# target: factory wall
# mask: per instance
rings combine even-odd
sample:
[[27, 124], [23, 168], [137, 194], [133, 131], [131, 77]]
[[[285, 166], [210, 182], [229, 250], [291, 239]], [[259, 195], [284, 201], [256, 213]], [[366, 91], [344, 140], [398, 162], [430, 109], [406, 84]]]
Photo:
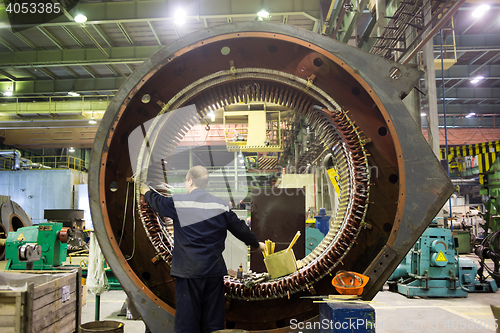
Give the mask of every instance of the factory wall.
[[300, 188], [305, 187], [306, 199], [306, 210], [312, 207], [313, 208], [315, 207], [314, 175], [312, 174], [284, 174], [281, 181], [278, 185], [279, 188]]
[[83, 172], [69, 169], [65, 170], [29, 170], [7, 171], [0, 171], [0, 195], [6, 195], [11, 197], [11, 200], [19, 204], [32, 219], [34, 225], [45, 221], [43, 217], [45, 209], [65, 209], [78, 208], [73, 206], [74, 200], [74, 185], [83, 184], [88, 183], [88, 174]]
[[90, 208], [88, 189], [88, 184], [76, 184], [72, 187], [74, 188], [73, 203], [73, 209], [79, 209], [84, 210], [85, 229], [93, 230], [93, 225], [91, 217]]

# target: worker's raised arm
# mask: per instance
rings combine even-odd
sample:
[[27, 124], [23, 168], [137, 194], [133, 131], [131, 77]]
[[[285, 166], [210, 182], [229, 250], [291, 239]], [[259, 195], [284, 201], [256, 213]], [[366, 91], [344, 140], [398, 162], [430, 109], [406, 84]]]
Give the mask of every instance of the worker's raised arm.
[[173, 218], [176, 213], [174, 205], [172, 198], [164, 196], [153, 190], [150, 190], [148, 186], [142, 183], [140, 191], [144, 196], [144, 200], [149, 204], [154, 211], [158, 212], [161, 216], [165, 216]]
[[261, 246], [256, 236], [250, 229], [243, 220], [240, 220], [235, 213], [231, 211], [227, 212], [229, 220], [227, 229], [237, 238], [246, 244], [251, 246], [254, 248], [260, 248]]

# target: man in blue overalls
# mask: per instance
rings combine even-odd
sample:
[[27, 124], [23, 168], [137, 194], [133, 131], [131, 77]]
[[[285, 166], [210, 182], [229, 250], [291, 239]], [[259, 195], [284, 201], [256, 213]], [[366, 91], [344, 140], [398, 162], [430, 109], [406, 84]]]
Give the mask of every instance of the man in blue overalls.
[[237, 217], [222, 200], [212, 195], [205, 190], [208, 184], [209, 176], [205, 167], [195, 166], [186, 174], [185, 185], [188, 194], [180, 195], [174, 195], [170, 198], [150, 190], [148, 186], [143, 184], [140, 189], [145, 201], [159, 214], [173, 219], [174, 227], [174, 244], [171, 275], [176, 277], [176, 301], [175, 332], [183, 333], [211, 332], [224, 329], [225, 292], [223, 278], [228, 272], [222, 255], [225, 245], [227, 230], [246, 244], [263, 251], [265, 247], [264, 243], [260, 243], [255, 235], [244, 222]]

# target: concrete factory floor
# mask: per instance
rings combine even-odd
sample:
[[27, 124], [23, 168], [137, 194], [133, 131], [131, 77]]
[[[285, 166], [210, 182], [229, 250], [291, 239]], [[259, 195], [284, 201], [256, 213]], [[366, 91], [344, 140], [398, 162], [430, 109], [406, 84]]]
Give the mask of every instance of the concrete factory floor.
[[[125, 292], [120, 290], [110, 290], [102, 294], [100, 298], [100, 321], [109, 320], [124, 322], [124, 329], [125, 333], [141, 333], [145, 332], [145, 326], [142, 320], [127, 320], [125, 316], [120, 315], [121, 310], [126, 298]], [[95, 321], [95, 296], [89, 292], [87, 295], [87, 302], [82, 308], [81, 324], [85, 323]]]
[[[500, 290], [495, 293], [470, 293], [467, 298], [439, 298], [425, 299], [419, 298], [409, 299], [397, 293], [389, 292], [386, 285], [383, 291], [379, 292], [370, 305], [375, 309], [377, 333], [394, 333], [398, 332], [405, 333], [427, 332], [444, 333], [495, 332], [495, 321], [489, 305], [500, 305]], [[123, 291], [111, 290], [102, 294], [100, 301], [100, 320], [111, 320], [123, 322], [125, 333], [140, 333], [145, 332], [145, 324], [140, 320], [129, 320], [124, 316], [119, 315], [127, 295]], [[82, 309], [81, 323], [87, 323], [95, 320], [95, 296], [88, 292], [85, 304]], [[5, 266], [5, 261], [0, 261], [0, 272]], [[478, 262], [477, 257], [471, 254], [467, 256]], [[488, 266], [492, 266], [491, 260], [487, 260]]]
[[[493, 332], [494, 318], [490, 309], [490, 304], [500, 305], [500, 290], [496, 293], [483, 294], [479, 293], [471, 294], [466, 298], [432, 299], [409, 299], [399, 294], [388, 291], [386, 286], [383, 291], [378, 293], [374, 300], [369, 304], [375, 309], [376, 317], [376, 333], [390, 333], [437, 332], [442, 333], [447, 332], [454, 333], [461, 332], [465, 333], [474, 332]], [[122, 316], [118, 316], [126, 296], [123, 291], [108, 291], [101, 295], [101, 313], [100, 320], [116, 320], [124, 323], [125, 333], [139, 333], [145, 331], [144, 323], [139, 320], [128, 320]], [[86, 304], [83, 308], [82, 315], [82, 323], [94, 320], [95, 297], [89, 293]]]

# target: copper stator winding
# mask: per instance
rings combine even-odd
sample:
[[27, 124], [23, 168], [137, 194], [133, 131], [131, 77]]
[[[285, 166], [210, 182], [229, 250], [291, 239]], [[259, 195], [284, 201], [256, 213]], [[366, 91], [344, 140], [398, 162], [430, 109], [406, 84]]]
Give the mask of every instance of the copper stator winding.
[[[318, 107], [312, 97], [302, 91], [279, 83], [268, 81], [253, 82], [249, 80], [233, 81], [208, 89], [197, 95], [193, 99], [200, 114], [204, 114], [214, 106], [218, 108], [226, 105], [243, 101], [262, 101], [284, 105], [306, 117], [308, 124], [314, 129], [318, 139], [322, 141], [325, 147], [331, 147], [336, 159], [341, 167], [339, 173], [344, 185], [342, 189], [342, 198], [335, 222], [339, 229], [330, 231], [318, 247], [317, 251], [303, 259], [304, 267], [292, 274], [278, 279], [248, 287], [238, 280], [227, 276], [225, 280], [226, 293], [228, 297], [240, 299], [254, 299], [277, 298], [305, 289], [307, 285], [319, 280], [334, 269], [353, 244], [358, 234], [367, 209], [369, 176], [368, 172], [359, 172], [367, 169], [366, 153], [360, 141], [359, 132], [344, 111], [339, 109], [329, 110], [324, 107]], [[173, 244], [160, 240], [159, 235], [162, 231], [159, 225], [159, 218], [148, 205], [142, 205], [141, 210], [141, 219], [149, 237], [156, 250], [166, 262], [170, 263]], [[158, 141], [159, 146], [168, 142]], [[180, 138], [172, 132], [173, 137]]]

